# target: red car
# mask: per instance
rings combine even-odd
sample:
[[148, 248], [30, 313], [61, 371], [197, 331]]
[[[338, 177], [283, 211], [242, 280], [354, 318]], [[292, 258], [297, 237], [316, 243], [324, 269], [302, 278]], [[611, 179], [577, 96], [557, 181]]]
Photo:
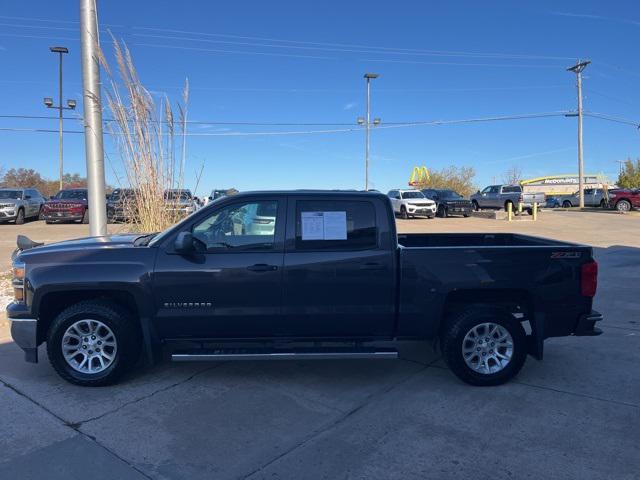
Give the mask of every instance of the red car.
[[42, 215], [47, 224], [55, 222], [74, 222], [79, 221], [82, 223], [89, 223], [88, 208], [88, 194], [87, 189], [65, 189], [60, 191], [53, 197], [44, 203]]
[[617, 189], [609, 192], [609, 204], [617, 210], [622, 212], [629, 211], [633, 208], [640, 208], [640, 189]]

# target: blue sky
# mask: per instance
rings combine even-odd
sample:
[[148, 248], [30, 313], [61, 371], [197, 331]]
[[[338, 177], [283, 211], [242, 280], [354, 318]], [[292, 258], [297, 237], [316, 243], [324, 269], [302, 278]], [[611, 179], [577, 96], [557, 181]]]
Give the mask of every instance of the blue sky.
[[[576, 107], [575, 76], [564, 70], [579, 58], [589, 58], [593, 62], [584, 73], [585, 110], [640, 121], [640, 66], [635, 62], [640, 35], [640, 4], [636, 1], [437, 2], [239, 1], [232, 2], [144, 0], [128, 1], [113, 0], [97, 2], [106, 56], [112, 58], [106, 35], [108, 27], [129, 45], [141, 77], [148, 89], [178, 100], [186, 77], [190, 83], [189, 119], [216, 122], [351, 124], [365, 112], [364, 72], [380, 73], [373, 85], [373, 115], [385, 122], [452, 120], [570, 110]], [[452, 165], [476, 167], [478, 187], [500, 179], [507, 168], [518, 164], [526, 177], [574, 172], [576, 168], [576, 118], [559, 117], [480, 123], [376, 129], [372, 134], [370, 185], [381, 190], [405, 186], [414, 164], [436, 169]], [[205, 164], [199, 195], [214, 188], [235, 187], [241, 190], [281, 188], [363, 188], [364, 132], [351, 132], [270, 136], [193, 136], [188, 139], [186, 186], [194, 188], [195, 171]], [[5, 2], [0, 17], [0, 84], [2, 95], [0, 114], [51, 115], [42, 104], [42, 97], [57, 95], [57, 59], [47, 48], [57, 43], [70, 48], [65, 60], [64, 96], [81, 102], [78, 27], [78, 2]], [[640, 132], [632, 126], [589, 117], [585, 119], [585, 170], [615, 177], [618, 160], [640, 156]], [[0, 131], [0, 163], [4, 168], [31, 167], [54, 179], [57, 174], [58, 134]], [[345, 129], [350, 125], [245, 126], [229, 125], [190, 125], [192, 133], [270, 132]], [[83, 134], [65, 135], [65, 171], [85, 173]], [[0, 118], [0, 128], [58, 128], [53, 120]], [[115, 146], [107, 140], [107, 178], [112, 185], [118, 184], [113, 171], [122, 173]], [[67, 130], [80, 130], [80, 123], [72, 119], [64, 124]]]

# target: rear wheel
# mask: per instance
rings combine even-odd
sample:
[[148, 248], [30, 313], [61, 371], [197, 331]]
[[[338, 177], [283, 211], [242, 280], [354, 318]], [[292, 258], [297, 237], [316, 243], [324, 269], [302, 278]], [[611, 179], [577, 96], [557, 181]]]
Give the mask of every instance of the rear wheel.
[[443, 205], [441, 205], [438, 207], [437, 216], [438, 216], [442, 218], [446, 218], [448, 215], [448, 213], [446, 209]]
[[572, 203], [570, 201], [566, 200], [564, 202], [563, 200], [562, 207], [565, 208], [570, 208], [572, 207]]
[[39, 210], [39, 211], [38, 215], [37, 220], [43, 220], [44, 218], [43, 209], [42, 205]]
[[480, 210], [479, 203], [478, 205], [477, 201], [473, 200], [472, 203], [472, 207], [474, 211], [478, 211]]
[[511, 208], [512, 212], [515, 212], [513, 204], [511, 201], [507, 201], [504, 206], [504, 210], [507, 211], [509, 210], [509, 205], [511, 205]]
[[47, 335], [47, 351], [50, 363], [61, 377], [71, 383], [83, 386], [101, 386], [115, 383], [124, 373], [134, 366], [139, 356], [140, 348], [140, 335], [134, 318], [114, 304], [98, 301], [84, 301], [65, 309], [52, 322]]
[[605, 200], [603, 200], [605, 199], [601, 200], [599, 206], [601, 207], [599, 208], [605, 209], [607, 206], [607, 204]]
[[17, 225], [21, 225], [25, 223], [25, 216], [24, 209], [20, 208], [17, 213], [16, 219], [15, 220], [15, 224]]
[[408, 219], [409, 217], [408, 213], [405, 206], [401, 206], [400, 213], [401, 218], [404, 219]]
[[478, 305], [471, 306], [449, 319], [441, 338], [442, 344], [443, 358], [454, 374], [464, 382], [479, 386], [490, 386], [502, 384], [514, 377], [524, 365], [527, 354], [526, 334], [521, 324], [507, 312], [499, 308]]
[[616, 203], [616, 210], [622, 212], [626, 212], [631, 210], [631, 205], [629, 201], [625, 200], [621, 200]]

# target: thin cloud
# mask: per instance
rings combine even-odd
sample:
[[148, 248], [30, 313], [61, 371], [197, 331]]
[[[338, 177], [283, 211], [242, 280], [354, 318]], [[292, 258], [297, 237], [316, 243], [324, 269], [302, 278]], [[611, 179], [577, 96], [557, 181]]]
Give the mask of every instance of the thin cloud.
[[357, 104], [354, 102], [349, 102], [344, 105], [343, 110], [347, 111], [348, 110], [352, 110]]
[[556, 16], [561, 16], [575, 18], [581, 18], [590, 20], [605, 21], [617, 23], [627, 24], [629, 25], [640, 26], [640, 21], [638, 21], [620, 18], [615, 18], [599, 15], [568, 12], [550, 12]]

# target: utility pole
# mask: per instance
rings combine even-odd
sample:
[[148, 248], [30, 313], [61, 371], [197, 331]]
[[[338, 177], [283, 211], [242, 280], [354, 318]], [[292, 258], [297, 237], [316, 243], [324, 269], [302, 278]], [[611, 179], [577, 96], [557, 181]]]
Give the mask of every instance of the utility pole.
[[578, 108], [577, 114], [578, 118], [578, 165], [579, 187], [579, 207], [584, 209], [584, 174], [583, 151], [583, 114], [582, 91], [582, 72], [591, 62], [587, 60], [582, 62], [579, 60], [577, 64], [571, 67], [567, 68], [567, 71], [571, 71], [575, 73], [577, 78], [577, 86]]
[[99, 41], [96, 0], [80, 0], [81, 62], [82, 66], [84, 118], [85, 141], [90, 227], [91, 236], [106, 236], [106, 207], [102, 117], [100, 74], [98, 57]]
[[67, 99], [67, 107], [64, 107], [62, 103], [63, 93], [63, 54], [67, 54], [69, 52], [66, 47], [57, 46], [53, 47], [50, 47], [50, 52], [59, 54], [59, 95], [58, 106], [54, 105], [52, 97], [44, 97], [44, 103], [47, 108], [59, 109], [59, 189], [63, 190], [63, 177], [64, 173], [63, 168], [63, 110], [73, 110], [76, 106], [76, 101], [72, 99]]
[[[366, 131], [365, 150], [365, 191], [369, 190], [369, 162], [370, 140], [371, 116], [371, 80], [379, 77], [379, 75], [374, 73], [365, 73], [364, 78], [366, 79], [367, 91], [367, 105], [366, 120], [359, 118], [358, 120], [358, 124], [362, 125], [364, 122]], [[380, 123], [380, 119], [374, 119], [374, 124], [376, 125]]]

